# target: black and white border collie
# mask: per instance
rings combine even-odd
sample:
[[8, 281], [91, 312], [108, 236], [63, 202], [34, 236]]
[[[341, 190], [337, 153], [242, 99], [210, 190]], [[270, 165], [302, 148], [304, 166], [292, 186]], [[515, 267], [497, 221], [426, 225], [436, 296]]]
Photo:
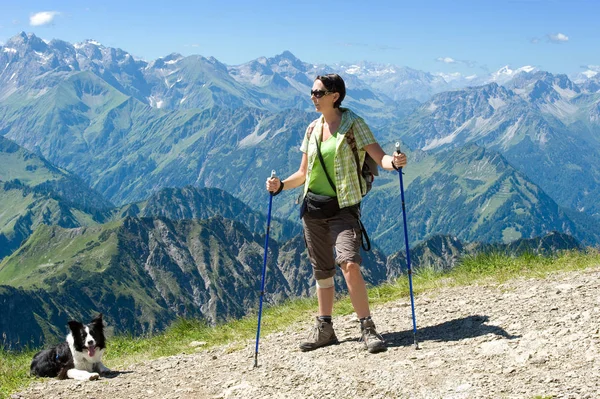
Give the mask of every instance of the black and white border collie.
[[95, 380], [99, 378], [100, 374], [110, 373], [109, 369], [102, 364], [101, 359], [105, 350], [105, 344], [104, 327], [101, 313], [87, 325], [74, 321], [68, 321], [70, 332], [66, 337], [66, 341], [54, 347], [40, 351], [33, 358], [30, 369], [30, 374], [42, 377], [56, 377], [60, 379]]

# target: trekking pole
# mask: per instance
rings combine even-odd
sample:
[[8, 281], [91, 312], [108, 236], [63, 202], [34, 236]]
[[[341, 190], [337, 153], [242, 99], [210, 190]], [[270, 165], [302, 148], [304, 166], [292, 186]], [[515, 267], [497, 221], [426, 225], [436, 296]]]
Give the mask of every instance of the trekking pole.
[[[254, 368], [258, 367], [259, 336], [260, 336], [261, 319], [265, 286], [265, 281], [267, 261], [268, 247], [269, 236], [271, 216], [272, 204], [273, 196], [273, 192], [270, 192], [269, 203], [267, 218], [267, 222], [265, 242], [264, 251], [264, 258], [262, 272], [262, 276], [259, 307], [257, 328], [256, 341], [255, 353]], [[276, 173], [273, 169], [271, 173], [271, 178], [276, 177]]]
[[[412, 276], [412, 271], [410, 257], [409, 244], [407, 228], [407, 222], [405, 204], [404, 190], [403, 185], [403, 174], [402, 167], [398, 168], [400, 188], [402, 206], [404, 233], [406, 251], [407, 265], [407, 271], [409, 283], [409, 287], [411, 304], [413, 327], [413, 332], [415, 349], [419, 349], [416, 335], [417, 333], [415, 310], [413, 291]], [[399, 155], [401, 153], [400, 148], [400, 143], [396, 141], [396, 151]]]

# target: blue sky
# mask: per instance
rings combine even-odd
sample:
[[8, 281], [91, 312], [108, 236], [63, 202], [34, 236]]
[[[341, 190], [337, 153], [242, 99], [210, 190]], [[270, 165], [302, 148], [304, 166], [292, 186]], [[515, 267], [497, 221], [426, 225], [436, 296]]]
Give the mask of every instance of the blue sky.
[[573, 74], [588, 69], [600, 69], [600, 30], [599, 26], [600, 2], [595, 0], [563, 0], [396, 1], [378, 0], [278, 1], [140, 1], [136, 0], [70, 1], [20, 1], [0, 2], [0, 44], [22, 31], [31, 32], [44, 39], [56, 38], [73, 43], [92, 38], [107, 46], [120, 48], [148, 61], [175, 52], [186, 55], [197, 54], [213, 56], [225, 64], [236, 65], [264, 56], [270, 57], [288, 50], [305, 62], [324, 63], [367, 61], [405, 66], [430, 72], [460, 72], [466, 74], [479, 74], [509, 65], [514, 68], [530, 65], [555, 73]]

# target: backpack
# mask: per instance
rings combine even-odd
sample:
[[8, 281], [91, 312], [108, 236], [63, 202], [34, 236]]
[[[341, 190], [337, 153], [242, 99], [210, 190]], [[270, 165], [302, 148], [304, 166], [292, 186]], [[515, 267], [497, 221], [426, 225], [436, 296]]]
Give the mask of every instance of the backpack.
[[[351, 148], [355, 159], [355, 163], [357, 166], [357, 174], [363, 177], [366, 183], [366, 189], [363, 194], [362, 180], [359, 177], [359, 182], [363, 198], [372, 188], [375, 176], [378, 176], [378, 166], [375, 160], [366, 152], [364, 162], [361, 169], [358, 150], [352, 127], [345, 134], [346, 141]], [[316, 124], [316, 120], [309, 125], [307, 133], [307, 139], [310, 140], [311, 134]]]

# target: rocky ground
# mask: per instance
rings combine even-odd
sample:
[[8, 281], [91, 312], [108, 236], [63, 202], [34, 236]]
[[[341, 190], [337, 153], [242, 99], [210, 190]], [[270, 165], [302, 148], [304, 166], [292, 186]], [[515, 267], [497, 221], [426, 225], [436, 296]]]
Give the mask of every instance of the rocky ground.
[[12, 397], [41, 399], [72, 398], [116, 399], [123, 398], [449, 398], [600, 398], [600, 267], [579, 272], [557, 273], [543, 279], [517, 279], [501, 285], [485, 284], [470, 287], [444, 288], [416, 297], [419, 350], [414, 347], [409, 300], [403, 299], [372, 310], [378, 328], [389, 344], [389, 351], [374, 355], [367, 354], [358, 341], [359, 329], [357, 320], [350, 316], [337, 318], [333, 321], [341, 344], [312, 352], [301, 353], [296, 344], [307, 336], [306, 326], [295, 325], [283, 332], [261, 338], [259, 353], [259, 368], [254, 368], [254, 339], [245, 343], [145, 362], [118, 369], [120, 373], [112, 377], [89, 382], [45, 380]]

